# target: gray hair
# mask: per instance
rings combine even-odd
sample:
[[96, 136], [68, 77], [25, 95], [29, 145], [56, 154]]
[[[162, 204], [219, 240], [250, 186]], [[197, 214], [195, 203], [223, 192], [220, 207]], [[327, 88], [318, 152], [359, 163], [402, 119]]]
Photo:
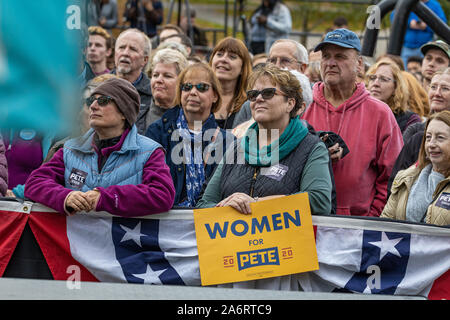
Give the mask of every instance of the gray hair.
[[450, 75], [450, 67], [448, 67], [446, 68], [438, 71], [433, 74], [432, 78], [437, 75]]
[[309, 64], [308, 53], [306, 48], [300, 43], [294, 40], [290, 39], [278, 39], [272, 44], [272, 48], [275, 44], [283, 42], [288, 42], [294, 45], [296, 49], [294, 53], [294, 56], [298, 62], [300, 62], [304, 64]]
[[151, 41], [147, 35], [145, 33], [138, 29], [134, 28], [129, 28], [131, 29], [126, 29], [126, 30], [120, 33], [116, 41], [117, 42], [123, 36], [128, 33], [133, 32], [141, 35], [142, 39], [143, 39], [142, 44], [142, 48], [145, 56], [150, 56], [152, 48]]
[[300, 83], [302, 90], [303, 101], [305, 102], [305, 111], [313, 101], [313, 96], [310, 82], [308, 77], [305, 75], [301, 73], [296, 70], [288, 70], [293, 74], [294, 74]]
[[160, 44], [157, 48], [158, 50], [167, 48], [178, 51], [184, 55], [186, 57], [188, 57], [188, 53], [186, 48], [183, 44], [173, 41], [167, 41], [165, 42]]
[[185, 56], [180, 52], [176, 50], [169, 48], [162, 49], [158, 49], [153, 57], [151, 64], [151, 70], [159, 63], [168, 64], [175, 64], [177, 74], [179, 74], [188, 66], [188, 62]]

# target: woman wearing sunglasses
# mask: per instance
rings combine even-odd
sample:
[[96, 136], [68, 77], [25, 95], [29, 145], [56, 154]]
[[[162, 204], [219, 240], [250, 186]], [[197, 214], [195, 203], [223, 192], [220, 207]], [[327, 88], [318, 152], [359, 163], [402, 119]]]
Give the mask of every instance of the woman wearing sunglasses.
[[[218, 109], [221, 103], [220, 84], [212, 69], [207, 64], [197, 63], [190, 66], [181, 73], [178, 79], [175, 101], [177, 106], [167, 111], [162, 118], [151, 125], [147, 131], [146, 135], [161, 144], [166, 149], [166, 162], [169, 166], [176, 190], [175, 205], [182, 207], [194, 207], [200, 195], [203, 183], [207, 181], [221, 159], [226, 148], [227, 136], [226, 131], [219, 128], [215, 120], [214, 114]], [[231, 143], [235, 137], [229, 134], [228, 139]]]
[[158, 143], [137, 133], [135, 122], [139, 111], [140, 101], [139, 94], [131, 83], [124, 79], [114, 78], [105, 81], [92, 91], [92, 95], [86, 99], [86, 104], [89, 108], [89, 125], [91, 129], [82, 136], [66, 142], [63, 148], [57, 151], [51, 160], [32, 172], [25, 185], [25, 196], [33, 201], [41, 203], [61, 213], [72, 214], [82, 211], [105, 211], [115, 215], [129, 217], [146, 215], [168, 211], [172, 207], [175, 192], [169, 169], [164, 160], [164, 151]]
[[[199, 207], [230, 206], [244, 214], [249, 214], [251, 202], [303, 192], [308, 192], [312, 214], [329, 214], [332, 206], [331, 200], [332, 184], [329, 168], [329, 157], [327, 148], [318, 137], [309, 133], [296, 114], [302, 104], [302, 93], [300, 84], [296, 77], [288, 71], [280, 69], [272, 65], [268, 65], [255, 71], [250, 78], [249, 89], [247, 94], [255, 123], [249, 128], [243, 138], [236, 143], [233, 149], [228, 149], [223, 161], [218, 166], [198, 204]], [[229, 156], [230, 151], [233, 156]]]

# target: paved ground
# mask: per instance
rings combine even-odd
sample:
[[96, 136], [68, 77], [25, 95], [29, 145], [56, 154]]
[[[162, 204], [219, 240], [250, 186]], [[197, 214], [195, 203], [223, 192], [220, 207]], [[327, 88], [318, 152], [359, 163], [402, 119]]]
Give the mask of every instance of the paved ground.
[[174, 286], [130, 284], [85, 282], [79, 283], [50, 280], [0, 278], [0, 300], [93, 300], [97, 299], [106, 300], [264, 300], [380, 300], [427, 300], [422, 297], [375, 295], [335, 293], [316, 293], [281, 291], [248, 289], [234, 289], [207, 287]]

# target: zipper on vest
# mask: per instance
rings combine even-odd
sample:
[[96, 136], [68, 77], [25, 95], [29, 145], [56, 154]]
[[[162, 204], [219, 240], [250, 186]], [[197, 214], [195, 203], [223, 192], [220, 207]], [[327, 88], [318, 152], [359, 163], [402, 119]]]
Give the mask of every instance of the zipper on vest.
[[260, 167], [256, 167], [254, 171], [254, 172], [251, 183], [250, 190], [250, 194], [249, 192], [250, 197], [254, 198], [253, 197], [254, 187], [256, 180], [258, 173], [259, 175]]

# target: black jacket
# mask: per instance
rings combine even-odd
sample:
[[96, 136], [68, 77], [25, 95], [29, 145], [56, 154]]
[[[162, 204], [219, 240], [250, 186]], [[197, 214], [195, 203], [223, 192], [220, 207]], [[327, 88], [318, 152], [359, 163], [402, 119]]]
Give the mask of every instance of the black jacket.
[[144, 135], [150, 123], [146, 123], [146, 116], [149, 111], [152, 100], [152, 94], [150, 84], [150, 79], [142, 72], [143, 77], [135, 86], [140, 96], [141, 101], [140, 110], [136, 122], [137, 129], [139, 134]]
[[[410, 130], [406, 129], [404, 136], [404, 145], [399, 155], [398, 156], [388, 181], [387, 191], [388, 199], [391, 192], [391, 187], [396, 175], [400, 170], [404, 170], [411, 166], [417, 161], [422, 140], [424, 133], [425, 127], [425, 123], [420, 123], [409, 126]], [[409, 138], [407, 136], [405, 140], [405, 134], [408, 134]]]

